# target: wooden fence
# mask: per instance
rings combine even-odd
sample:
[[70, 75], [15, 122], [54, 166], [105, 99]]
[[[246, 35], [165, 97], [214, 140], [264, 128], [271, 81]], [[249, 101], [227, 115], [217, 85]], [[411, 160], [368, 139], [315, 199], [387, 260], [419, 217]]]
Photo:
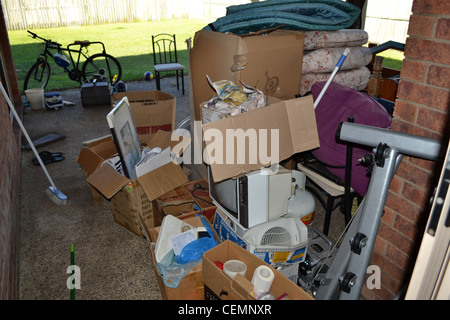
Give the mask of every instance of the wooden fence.
[[175, 19], [204, 18], [217, 18], [224, 15], [227, 6], [251, 2], [248, 0], [1, 0], [7, 28], [9, 30], [21, 30], [29, 28], [43, 28], [103, 24], [121, 22], [154, 21]]
[[[43, 28], [100, 24], [121, 22], [150, 21], [197, 18], [217, 18], [225, 15], [227, 6], [251, 2], [251, 0], [1, 0], [2, 5], [8, 30], [21, 30], [29, 28]], [[366, 0], [366, 16], [364, 29], [369, 33], [369, 41], [375, 43], [381, 43], [391, 40], [404, 43], [406, 39], [413, 0]]]
[[407, 35], [413, 0], [367, 0], [366, 15], [364, 30], [368, 32], [370, 42], [380, 44], [391, 40], [396, 42], [405, 43]]

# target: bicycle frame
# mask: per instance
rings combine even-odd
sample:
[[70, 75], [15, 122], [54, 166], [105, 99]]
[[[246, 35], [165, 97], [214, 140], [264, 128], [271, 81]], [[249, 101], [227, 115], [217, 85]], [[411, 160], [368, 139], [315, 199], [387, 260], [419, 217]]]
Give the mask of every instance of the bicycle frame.
[[[68, 74], [68, 75], [71, 80], [79, 82], [81, 84], [83, 83], [81, 75], [80, 64], [81, 57], [88, 59], [89, 57], [88, 53], [83, 52], [83, 48], [86, 48], [91, 45], [101, 45], [102, 49], [101, 53], [106, 54], [106, 50], [104, 45], [101, 41], [76, 42], [69, 44], [65, 49], [61, 44], [42, 38], [32, 32], [33, 37], [38, 38], [46, 43], [45, 44], [44, 52], [39, 54], [39, 58], [44, 60], [48, 63], [47, 56], [49, 56], [55, 59], [55, 54], [49, 50], [54, 49], [60, 54], [64, 52], [67, 52], [69, 56], [71, 64], [67, 67], [62, 67]], [[79, 47], [78, 49], [74, 49], [75, 45]]]

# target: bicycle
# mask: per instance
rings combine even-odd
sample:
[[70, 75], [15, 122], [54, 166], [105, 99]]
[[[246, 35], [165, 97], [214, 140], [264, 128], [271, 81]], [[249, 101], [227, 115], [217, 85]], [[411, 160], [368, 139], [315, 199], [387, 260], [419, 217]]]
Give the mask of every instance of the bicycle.
[[[50, 65], [47, 60], [48, 56], [52, 57], [56, 64], [64, 69], [70, 79], [77, 82], [81, 85], [95, 80], [102, 81], [107, 81], [113, 86], [118, 83], [121, 77], [122, 71], [121, 65], [117, 59], [106, 52], [104, 44], [99, 41], [76, 41], [70, 44], [65, 49], [60, 43], [47, 39], [41, 37], [31, 31], [27, 30], [33, 38], [42, 40], [45, 44], [43, 52], [39, 54], [37, 60], [30, 69], [27, 74], [24, 81], [24, 92], [29, 88], [40, 88], [45, 89], [50, 79]], [[88, 53], [88, 47], [92, 45], [100, 45], [102, 49], [101, 53], [97, 53], [90, 56]], [[80, 66], [82, 56], [86, 61]], [[70, 59], [69, 61], [64, 53], [67, 53]], [[52, 54], [51, 49], [57, 50]]]

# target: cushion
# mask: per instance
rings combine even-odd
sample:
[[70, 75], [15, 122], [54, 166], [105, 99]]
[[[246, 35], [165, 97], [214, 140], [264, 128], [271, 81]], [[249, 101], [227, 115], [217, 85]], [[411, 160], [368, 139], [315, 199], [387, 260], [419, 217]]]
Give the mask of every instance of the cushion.
[[[358, 91], [363, 90], [367, 85], [369, 81], [370, 77], [370, 70], [366, 67], [362, 67], [354, 69], [339, 71], [337, 72], [333, 81], [350, 88], [354, 89]], [[311, 91], [312, 86], [316, 83], [326, 81], [331, 75], [331, 73], [310, 73], [302, 75], [300, 87], [300, 95], [304, 95]]]
[[[318, 132], [320, 143], [320, 148], [316, 149], [312, 152], [315, 157], [320, 160], [331, 165], [340, 166], [344, 166], [346, 159], [346, 144], [336, 139], [336, 134], [338, 126], [340, 122], [347, 121], [349, 117], [353, 117], [355, 123], [373, 126], [383, 128], [389, 128], [390, 124], [390, 117], [385, 108], [368, 95], [350, 88], [341, 85], [332, 81], [315, 110]], [[370, 178], [367, 166], [362, 165], [358, 160], [368, 153], [373, 151], [371, 147], [358, 146], [353, 148], [351, 187], [359, 194], [364, 197], [365, 196]], [[311, 91], [315, 101], [326, 82], [321, 82], [313, 85]], [[329, 170], [344, 181], [345, 169], [339, 169], [329, 168]]]
[[[335, 68], [346, 48], [324, 48], [322, 49], [318, 49], [304, 54], [302, 62], [302, 74], [315, 73], [331, 73]], [[340, 70], [347, 70], [367, 66], [372, 61], [372, 54], [369, 47], [358, 46], [356, 47], [349, 47], [350, 51], [344, 62], [340, 68]]]

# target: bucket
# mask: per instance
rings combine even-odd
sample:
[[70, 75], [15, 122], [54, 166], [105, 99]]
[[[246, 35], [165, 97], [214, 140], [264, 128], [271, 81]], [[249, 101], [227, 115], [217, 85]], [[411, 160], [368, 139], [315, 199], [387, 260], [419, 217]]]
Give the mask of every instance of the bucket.
[[34, 89], [29, 89], [25, 91], [27, 98], [31, 108], [32, 109], [34, 110], [45, 109], [44, 102], [44, 89], [40, 88], [36, 88]]

